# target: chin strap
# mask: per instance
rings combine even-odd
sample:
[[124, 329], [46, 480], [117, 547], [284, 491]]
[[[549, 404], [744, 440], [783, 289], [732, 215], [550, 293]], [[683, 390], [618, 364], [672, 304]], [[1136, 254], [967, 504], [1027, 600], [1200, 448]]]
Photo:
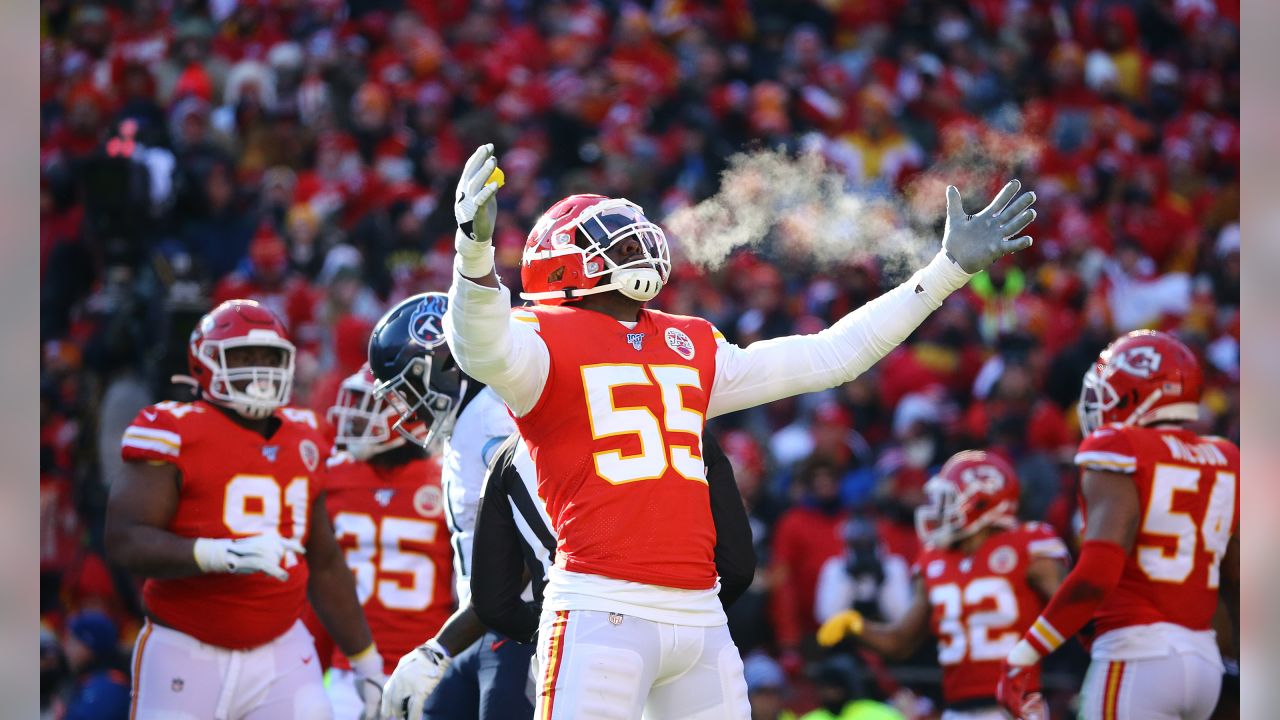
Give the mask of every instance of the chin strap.
[[195, 378], [188, 375], [179, 374], [175, 374], [170, 377], [170, 383], [177, 384], [188, 385], [199, 390], [199, 383]]
[[615, 271], [614, 276], [622, 275], [621, 279], [605, 284], [583, 289], [577, 288], [567, 288], [563, 290], [532, 293], [528, 292], [520, 292], [521, 299], [535, 301], [539, 300], [560, 299], [569, 300], [615, 290], [634, 300], [646, 302], [656, 296], [664, 285], [657, 271], [649, 268], [638, 268], [631, 270]]

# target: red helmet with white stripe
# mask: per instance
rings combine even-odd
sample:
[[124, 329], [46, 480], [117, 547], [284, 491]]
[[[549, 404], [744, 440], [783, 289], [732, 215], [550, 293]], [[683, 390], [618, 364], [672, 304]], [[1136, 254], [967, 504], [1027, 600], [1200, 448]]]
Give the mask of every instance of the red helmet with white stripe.
[[1146, 425], [1159, 422], [1196, 420], [1198, 416], [1198, 405], [1202, 388], [1202, 373], [1198, 360], [1187, 346], [1172, 336], [1158, 331], [1137, 330], [1119, 338], [1103, 350], [1094, 366], [1087, 372], [1083, 380], [1081, 397], [1077, 410], [1082, 431], [1086, 436], [1104, 424]]
[[[569, 196], [551, 206], [541, 217], [528, 235], [522, 259], [521, 278], [523, 287], [522, 298], [541, 304], [558, 305], [586, 295], [616, 290], [633, 299], [643, 302], [653, 298], [667, 281], [671, 266], [670, 254], [664, 231], [647, 219], [639, 206], [626, 199], [585, 194]], [[640, 256], [617, 263], [606, 255], [606, 251], [624, 239], [635, 237], [639, 242]], [[609, 282], [600, 284], [608, 276]]]
[[923, 543], [936, 547], [946, 547], [989, 526], [1009, 526], [1015, 522], [1019, 496], [1019, 485], [1015, 470], [1008, 461], [996, 454], [979, 450], [965, 450], [954, 455], [943, 465], [938, 474], [924, 484], [926, 503], [915, 510], [917, 533]]
[[[334, 404], [327, 412], [327, 418], [335, 429], [334, 443], [359, 460], [366, 460], [373, 456], [405, 444], [407, 438], [401, 432], [392, 432], [400, 416], [386, 399], [375, 394], [376, 380], [367, 362], [357, 372], [343, 380]], [[408, 431], [425, 442], [426, 428], [422, 422], [405, 423]]]
[[[198, 387], [203, 399], [228, 408], [247, 418], [258, 419], [268, 417], [274, 410], [287, 404], [290, 399], [294, 372], [295, 347], [289, 340], [283, 323], [268, 309], [255, 301], [238, 299], [224, 302], [203, 317], [191, 333], [188, 350], [190, 377], [175, 376], [175, 380], [190, 382]], [[250, 353], [251, 349], [268, 349], [269, 353]]]

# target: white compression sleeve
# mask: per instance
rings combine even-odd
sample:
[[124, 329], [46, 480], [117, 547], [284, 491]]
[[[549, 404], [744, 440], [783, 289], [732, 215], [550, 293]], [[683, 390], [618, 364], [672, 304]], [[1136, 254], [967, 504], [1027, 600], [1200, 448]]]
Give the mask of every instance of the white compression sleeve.
[[543, 340], [530, 325], [510, 319], [510, 291], [504, 286], [493, 288], [482, 286], [462, 276], [455, 263], [454, 279], [449, 291], [449, 308], [444, 319], [445, 336], [454, 358], [464, 373], [493, 388], [516, 416], [522, 416], [531, 410], [540, 396], [549, 374], [550, 363], [548, 350]]
[[813, 335], [783, 337], [754, 343], [745, 349], [726, 343], [717, 346], [716, 375], [707, 412], [708, 418], [799, 394], [817, 391], [847, 382], [864, 372], [905, 340], [952, 292], [966, 284], [972, 278], [940, 251], [929, 264], [899, 286], [845, 316], [832, 327]]

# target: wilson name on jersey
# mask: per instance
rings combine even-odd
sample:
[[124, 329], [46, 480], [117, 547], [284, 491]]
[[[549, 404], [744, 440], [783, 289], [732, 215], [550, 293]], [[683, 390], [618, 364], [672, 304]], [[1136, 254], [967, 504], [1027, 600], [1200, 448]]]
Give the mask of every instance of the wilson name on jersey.
[[600, 313], [568, 307], [536, 307], [516, 309], [516, 319], [535, 325], [548, 348], [551, 360], [548, 378], [534, 409], [516, 421], [537, 468], [537, 484], [558, 537], [556, 565], [571, 571], [673, 588], [708, 589], [717, 582], [713, 555], [715, 536], [701, 447], [701, 433], [715, 373], [716, 342], [712, 326], [704, 320], [642, 310], [635, 328], [627, 327]]
[[[1238, 491], [1239, 449], [1227, 439], [1200, 436], [1178, 427], [1137, 427], [1114, 424], [1101, 427], [1083, 441], [1074, 460], [1080, 468], [1125, 474], [1132, 478], [1140, 500], [1139, 527], [1118, 587], [1109, 595], [1094, 617], [1098, 634], [1120, 627], [1168, 622], [1196, 630], [1208, 630], [1217, 605], [1221, 559], [1233, 534], [1238, 530], [1239, 502]], [[1087, 525], [1088, 505], [1083, 506]]]
[[[239, 425], [214, 406], [198, 401], [191, 403], [164, 402], [142, 409], [122, 436], [121, 448], [124, 461], [168, 463], [179, 469], [181, 484], [178, 506], [166, 530], [187, 538], [237, 538], [273, 532], [306, 544], [310, 507], [324, 472], [323, 461], [329, 449], [310, 410], [283, 408], [275, 413], [281, 424], [269, 439]], [[284, 633], [299, 616], [305, 601], [307, 574], [305, 558], [288, 552], [283, 563], [290, 576], [284, 583], [260, 573], [245, 575], [207, 574], [181, 578], [147, 579], [142, 590], [147, 609], [159, 622], [210, 644], [228, 648], [258, 647]]]
[[[1068, 549], [1047, 525], [1027, 522], [1014, 528], [995, 532], [970, 556], [954, 550], [928, 548], [917, 558], [916, 571], [922, 580], [930, 606], [930, 625], [938, 644], [938, 660], [943, 669], [943, 697], [949, 703], [994, 696], [1001, 663], [1044, 607], [1046, 600], [1028, 584], [1027, 572], [1032, 560], [1043, 557], [1067, 561]], [[1031, 689], [1039, 687], [1038, 665], [1031, 679]]]

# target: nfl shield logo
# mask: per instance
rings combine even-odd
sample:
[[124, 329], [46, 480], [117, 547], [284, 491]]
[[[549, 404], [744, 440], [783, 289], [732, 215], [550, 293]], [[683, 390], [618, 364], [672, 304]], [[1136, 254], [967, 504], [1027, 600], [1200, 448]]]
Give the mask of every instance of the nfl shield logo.
[[278, 454], [278, 446], [272, 445], [267, 446], [262, 446], [262, 455], [270, 462], [275, 462]]
[[395, 491], [389, 488], [383, 488], [376, 490], [374, 494], [375, 500], [380, 506], [385, 507], [390, 503]]
[[641, 350], [644, 334], [645, 333], [628, 333], [626, 336], [626, 341], [637, 351]]

